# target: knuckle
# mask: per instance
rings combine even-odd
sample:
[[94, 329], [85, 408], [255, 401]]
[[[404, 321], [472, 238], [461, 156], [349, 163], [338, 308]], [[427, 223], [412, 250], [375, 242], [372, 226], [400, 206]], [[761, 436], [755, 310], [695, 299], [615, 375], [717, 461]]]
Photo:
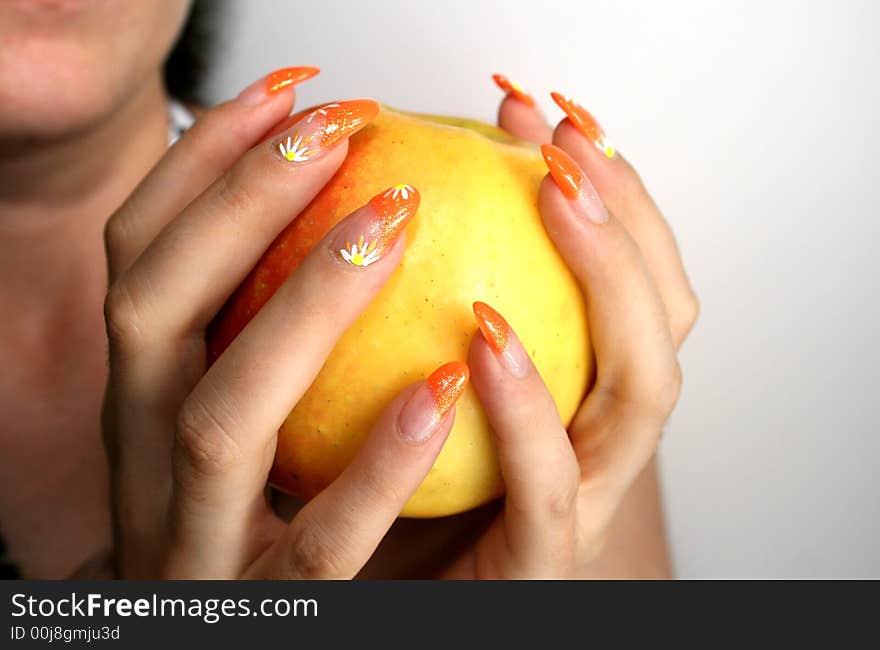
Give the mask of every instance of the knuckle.
[[680, 364], [674, 357], [672, 361], [668, 366], [664, 376], [658, 381], [656, 390], [651, 401], [652, 411], [664, 420], [665, 420], [674, 408], [680, 396], [682, 385], [682, 373]]
[[221, 104], [216, 107], [201, 114], [191, 126], [182, 133], [175, 144], [179, 146], [187, 146], [191, 143], [203, 146], [208, 145], [213, 142], [222, 142], [223, 138], [217, 136], [231, 123], [226, 114], [226, 104]]
[[569, 517], [576, 507], [579, 488], [579, 471], [576, 463], [565, 463], [565, 465], [558, 467], [555, 473], [557, 477], [553, 486], [546, 492], [546, 510], [553, 519], [563, 519]]
[[318, 532], [315, 526], [308, 526], [300, 525], [292, 536], [286, 560], [287, 564], [285, 574], [308, 580], [346, 577], [337, 554], [325, 540], [324, 536]]
[[395, 504], [400, 503], [400, 508], [404, 500], [401, 493], [389, 478], [389, 473], [374, 463], [366, 463], [359, 476], [358, 488], [368, 503], [378, 507], [391, 503]]
[[247, 166], [241, 162], [232, 167], [217, 180], [216, 195], [221, 207], [220, 213], [235, 224], [244, 220], [245, 216], [251, 213], [258, 202], [255, 191], [252, 187], [256, 175], [249, 173]]
[[140, 247], [146, 245], [147, 242], [139, 241], [143, 234], [137, 225], [147, 221], [147, 215], [143, 214], [144, 201], [135, 194], [106, 221], [103, 231], [104, 245], [111, 277], [121, 272], [122, 261], [130, 263], [139, 252]]
[[662, 370], [652, 372], [650, 378], [642, 377], [633, 382], [617, 381], [599, 389], [622, 416], [632, 416], [665, 422], [679, 399], [682, 385], [682, 374], [680, 365], [676, 357], [672, 356]]
[[191, 395], [185, 401], [178, 415], [175, 438], [176, 446], [190, 466], [200, 475], [213, 475], [222, 474], [241, 460], [242, 451], [226, 425], [200, 400]]
[[130, 350], [137, 347], [144, 340], [144, 325], [138, 310], [136, 301], [129, 286], [123, 279], [111, 285], [105, 297], [104, 306], [104, 315], [107, 334], [111, 346]]
[[129, 238], [128, 225], [127, 219], [124, 211], [117, 211], [108, 220], [105, 225], [103, 234], [104, 236], [105, 248], [109, 256], [112, 256], [123, 250]]
[[183, 134], [198, 128], [196, 134], [199, 140], [204, 140], [206, 136], [210, 134], [215, 136], [221, 133], [227, 133], [231, 129], [235, 129], [240, 120], [233, 119], [237, 116], [236, 104], [232, 101], [219, 104], [211, 109], [201, 114], [193, 125], [194, 126]]
[[228, 143], [226, 147], [232, 147], [237, 151], [243, 147], [250, 148], [254, 143], [253, 125], [247, 120], [238, 119], [239, 106], [233, 103], [218, 106], [216, 110], [212, 111], [212, 131], [224, 134], [222, 138], [213, 137], [209, 140], [221, 143]]
[[240, 119], [239, 108], [233, 100], [219, 105], [199, 116], [193, 125], [182, 133], [175, 146], [195, 152], [200, 160], [226, 159], [228, 153], [236, 151], [251, 144], [253, 139], [252, 127], [247, 120]]
[[682, 340], [688, 335], [697, 321], [700, 313], [700, 302], [696, 295], [692, 290], [688, 289], [680, 299], [673, 319], [673, 330], [679, 333]]

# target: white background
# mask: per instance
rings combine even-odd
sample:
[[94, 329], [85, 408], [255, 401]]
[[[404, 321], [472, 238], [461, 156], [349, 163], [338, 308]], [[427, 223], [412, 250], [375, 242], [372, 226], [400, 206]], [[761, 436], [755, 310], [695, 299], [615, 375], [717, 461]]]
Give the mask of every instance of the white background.
[[365, 95], [404, 109], [493, 119], [500, 95], [489, 74], [505, 72], [532, 92], [555, 122], [561, 115], [547, 95], [552, 88], [574, 96], [598, 117], [621, 151], [635, 163], [675, 229], [704, 311], [682, 354], [686, 388], [662, 444], [664, 488], [677, 573], [685, 577], [880, 576], [880, 408], [878, 404], [878, 232], [878, 106], [880, 2], [589, 1], [549, 2], [323, 0], [316, 2], [237, 2], [228, 10], [222, 50], [211, 77], [210, 98], [224, 99], [267, 71], [285, 65], [318, 64], [324, 73], [300, 88], [300, 105]]

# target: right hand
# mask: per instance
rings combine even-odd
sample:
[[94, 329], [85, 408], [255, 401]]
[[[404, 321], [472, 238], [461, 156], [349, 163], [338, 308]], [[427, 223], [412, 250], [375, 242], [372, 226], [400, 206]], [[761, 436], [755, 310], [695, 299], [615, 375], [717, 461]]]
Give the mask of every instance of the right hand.
[[[105, 307], [109, 344], [110, 375], [104, 409], [104, 434], [111, 466], [114, 531], [114, 576], [126, 578], [351, 578], [361, 569], [433, 464], [453, 423], [455, 402], [468, 377], [463, 363], [447, 364], [428, 378], [404, 390], [386, 409], [352, 462], [331, 485], [313, 499], [288, 524], [276, 515], [266, 499], [266, 480], [274, 455], [278, 428], [318, 373], [337, 340], [374, 297], [400, 261], [404, 244], [401, 228], [416, 210], [418, 194], [410, 192], [408, 201], [383, 193], [342, 221], [324, 238], [212, 366], [207, 368], [204, 329], [278, 233], [299, 213], [331, 178], [347, 155], [347, 138], [375, 115], [379, 105], [367, 100], [340, 103], [315, 112], [268, 143], [263, 136], [291, 112], [294, 96], [292, 86], [271, 94], [256, 86], [205, 114], [162, 159], [108, 223], [106, 233], [110, 284]], [[359, 234], [385, 243], [374, 262], [358, 265], [340, 253]], [[297, 144], [297, 133], [316, 136]]]

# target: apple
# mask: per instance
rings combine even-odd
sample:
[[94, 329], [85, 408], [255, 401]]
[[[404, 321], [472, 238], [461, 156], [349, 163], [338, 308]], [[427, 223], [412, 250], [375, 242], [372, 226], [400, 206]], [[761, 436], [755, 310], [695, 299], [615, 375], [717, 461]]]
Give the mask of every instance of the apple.
[[[469, 343], [477, 330], [472, 311], [473, 301], [485, 301], [503, 314], [520, 337], [552, 393], [563, 421], [568, 425], [594, 373], [583, 298], [576, 283], [545, 232], [537, 206], [539, 185], [548, 171], [536, 146], [517, 140], [494, 126], [470, 120], [409, 114], [383, 108], [373, 122], [351, 138], [349, 155], [336, 175], [305, 210], [277, 238], [212, 323], [207, 336], [209, 362], [217, 358], [307, 254], [335, 224], [382, 189], [401, 183], [413, 184], [421, 193], [421, 206], [406, 230], [407, 242], [402, 263], [368, 309], [340, 339], [313, 384], [281, 426], [270, 484], [307, 500], [329, 484], [349, 462], [385, 405], [404, 387], [424, 377], [446, 361], [466, 360]], [[441, 454], [402, 514], [411, 517], [437, 517], [465, 511], [500, 495], [504, 491], [487, 420], [472, 388], [468, 388], [458, 403], [454, 426]]]

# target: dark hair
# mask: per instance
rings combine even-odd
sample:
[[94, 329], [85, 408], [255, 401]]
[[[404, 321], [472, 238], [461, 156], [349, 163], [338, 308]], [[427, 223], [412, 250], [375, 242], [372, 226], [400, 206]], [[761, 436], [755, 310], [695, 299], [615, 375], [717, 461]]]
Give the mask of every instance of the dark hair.
[[202, 87], [212, 52], [217, 40], [216, 20], [221, 12], [223, 3], [216, 0], [194, 0], [185, 24], [164, 65], [164, 77], [167, 90], [172, 97], [187, 103], [203, 104]]

